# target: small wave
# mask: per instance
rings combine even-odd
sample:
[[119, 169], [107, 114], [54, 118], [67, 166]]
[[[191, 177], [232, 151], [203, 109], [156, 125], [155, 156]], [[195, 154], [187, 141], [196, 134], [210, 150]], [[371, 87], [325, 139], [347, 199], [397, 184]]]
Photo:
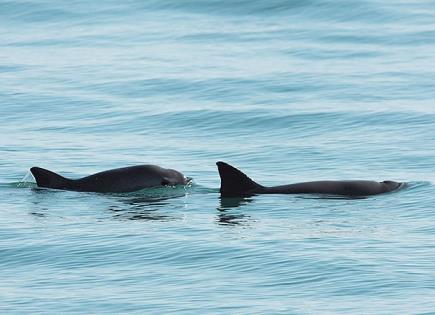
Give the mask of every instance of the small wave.
[[355, 1], [351, 3], [347, 1], [336, 1], [334, 2], [322, 0], [294, 0], [290, 1], [284, 0], [273, 0], [269, 1], [255, 0], [251, 1], [247, 0], [228, 0], [224, 1], [216, 0], [188, 1], [176, 2], [168, 0], [162, 1], [149, 1], [143, 6], [149, 9], [160, 10], [177, 10], [192, 13], [233, 16], [251, 16], [280, 18], [284, 16], [292, 16], [296, 18], [307, 17], [311, 17], [321, 19], [349, 20], [364, 19], [369, 18], [373, 21], [379, 21], [383, 18], [385, 23], [385, 19], [392, 15], [391, 10], [384, 9], [380, 6], [376, 6], [366, 1]]

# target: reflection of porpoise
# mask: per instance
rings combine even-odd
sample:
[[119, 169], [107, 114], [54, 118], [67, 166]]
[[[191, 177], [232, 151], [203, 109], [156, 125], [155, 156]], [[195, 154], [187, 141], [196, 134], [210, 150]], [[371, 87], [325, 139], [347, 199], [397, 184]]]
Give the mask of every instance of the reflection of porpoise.
[[280, 186], [270, 187], [263, 186], [255, 182], [242, 172], [230, 165], [223, 162], [217, 162], [217, 164], [221, 180], [221, 186], [220, 191], [222, 196], [246, 196], [256, 194], [328, 194], [350, 196], [366, 196], [379, 194], [389, 192], [399, 188], [404, 184], [399, 182], [389, 181], [380, 182], [362, 180], [340, 181], [320, 181], [306, 182]]
[[78, 179], [68, 179], [48, 170], [37, 167], [33, 167], [29, 170], [35, 178], [38, 186], [48, 188], [78, 191], [106, 193], [120, 193], [137, 191], [145, 188], [181, 184], [186, 184], [187, 180], [182, 173], [172, 169], [167, 169], [154, 165], [141, 165], [109, 170]]

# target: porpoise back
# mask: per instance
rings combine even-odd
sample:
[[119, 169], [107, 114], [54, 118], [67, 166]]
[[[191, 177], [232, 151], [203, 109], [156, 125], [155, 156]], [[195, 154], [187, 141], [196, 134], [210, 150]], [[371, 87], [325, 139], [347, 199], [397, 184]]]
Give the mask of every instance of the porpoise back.
[[218, 161], [217, 165], [221, 181], [220, 192], [222, 196], [234, 197], [239, 196], [244, 196], [256, 194], [325, 194], [349, 196], [369, 196], [389, 192], [397, 189], [403, 186], [403, 183], [391, 181], [382, 181], [382, 182], [362, 180], [330, 181], [315, 181], [298, 183], [286, 185], [270, 187], [262, 186], [251, 179], [245, 174], [236, 168], [224, 162]]
[[172, 169], [167, 169], [154, 165], [139, 165], [135, 166], [114, 169], [101, 172], [85, 177], [78, 179], [69, 179], [53, 172], [39, 167], [32, 167], [30, 170], [36, 181], [38, 186], [47, 188], [67, 190], [106, 193], [120, 193], [137, 191], [145, 188], [181, 184], [186, 184], [187, 180], [182, 173]]

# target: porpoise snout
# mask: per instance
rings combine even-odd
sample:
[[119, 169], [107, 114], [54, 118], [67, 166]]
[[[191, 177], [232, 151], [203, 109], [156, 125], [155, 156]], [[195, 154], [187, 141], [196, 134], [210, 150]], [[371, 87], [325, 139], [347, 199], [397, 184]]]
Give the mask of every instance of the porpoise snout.
[[400, 188], [404, 185], [404, 183], [398, 182], [387, 180], [382, 182], [386, 187], [386, 191], [391, 191], [396, 190]]

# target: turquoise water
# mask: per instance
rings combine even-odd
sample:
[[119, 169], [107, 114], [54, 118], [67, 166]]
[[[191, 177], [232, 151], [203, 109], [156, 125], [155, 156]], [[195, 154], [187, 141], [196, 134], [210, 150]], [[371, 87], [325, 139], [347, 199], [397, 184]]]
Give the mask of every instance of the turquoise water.
[[[281, 1], [167, 1], [19, 1], [0, 1], [0, 210], [0, 313], [5, 314], [100, 314], [426, 314], [435, 312], [435, 66], [435, 10], [434, 1]], [[20, 181], [29, 179], [28, 169], [36, 165], [75, 178], [103, 170], [146, 163], [178, 169], [195, 181], [191, 187], [160, 189], [122, 196], [37, 189]], [[321, 198], [317, 196], [265, 195], [238, 200], [219, 199], [219, 177], [214, 163], [219, 159], [235, 165], [259, 182], [268, 185], [327, 179], [358, 179], [407, 181], [410, 187], [399, 192], [362, 199]]]

